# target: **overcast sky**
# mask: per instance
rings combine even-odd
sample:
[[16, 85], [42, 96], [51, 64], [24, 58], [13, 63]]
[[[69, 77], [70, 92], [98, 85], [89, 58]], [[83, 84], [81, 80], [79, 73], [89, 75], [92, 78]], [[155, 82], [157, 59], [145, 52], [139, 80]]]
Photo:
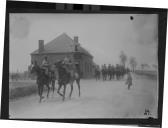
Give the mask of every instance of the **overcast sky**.
[[[138, 64], [144, 63], [153, 64], [157, 64], [157, 47], [158, 43], [157, 24], [157, 15], [153, 14], [104, 14], [28, 14], [30, 13], [24, 14], [25, 13], [20, 14], [14, 13], [16, 14], [10, 14], [10, 71], [22, 71], [27, 70], [28, 66], [31, 62], [30, 53], [38, 48], [38, 40], [43, 39], [45, 43], [49, 42], [64, 32], [72, 38], [75, 36], [79, 36], [79, 40], [80, 44], [90, 52], [94, 57], [94, 62], [98, 64], [110, 64], [108, 63], [114, 64], [119, 63], [119, 55], [121, 51], [125, 52], [127, 54], [128, 58], [133, 57], [137, 58]], [[130, 16], [134, 16], [134, 20], [130, 20]]]

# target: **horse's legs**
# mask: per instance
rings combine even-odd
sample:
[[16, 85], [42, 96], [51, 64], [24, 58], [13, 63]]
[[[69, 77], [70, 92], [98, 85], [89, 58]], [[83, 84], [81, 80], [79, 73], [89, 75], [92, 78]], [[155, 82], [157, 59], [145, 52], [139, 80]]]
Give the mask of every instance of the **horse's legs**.
[[130, 90], [130, 84], [128, 84], [128, 90]]
[[97, 74], [95, 76], [96, 78], [96, 82], [98, 79]]
[[72, 94], [73, 88], [73, 82], [71, 82], [70, 85], [71, 85], [71, 89], [69, 97], [70, 99]]
[[58, 89], [57, 92], [60, 96], [62, 96], [64, 95], [60, 93], [60, 90], [62, 86], [63, 85], [59, 83]]
[[112, 80], [112, 73], [110, 73], [110, 80]]
[[59, 92], [62, 86], [59, 82], [58, 84], [58, 88], [57, 92]]
[[40, 94], [40, 101], [39, 101], [41, 104], [41, 100], [45, 97], [42, 96], [43, 92], [43, 88], [44, 86], [43, 85], [39, 85], [39, 88], [40, 92], [39, 90]]
[[53, 92], [54, 94], [55, 88], [55, 80], [52, 80], [52, 84]]
[[41, 87], [38, 83], [38, 91], [40, 98], [39, 102], [41, 102], [42, 97], [41, 92]]
[[40, 85], [38, 83], [38, 91], [39, 97], [41, 94], [40, 89]]
[[46, 85], [48, 89], [47, 94], [47, 99], [49, 96], [50, 88], [48, 83], [47, 85]]
[[130, 87], [128, 84], [128, 89], [129, 91]]
[[78, 86], [79, 94], [79, 98], [80, 96], [80, 79], [77, 79], [76, 82]]
[[41, 88], [41, 97], [43, 95], [43, 91], [44, 85], [42, 85]]
[[66, 84], [64, 84], [63, 97], [63, 102], [65, 100], [65, 96], [66, 88]]

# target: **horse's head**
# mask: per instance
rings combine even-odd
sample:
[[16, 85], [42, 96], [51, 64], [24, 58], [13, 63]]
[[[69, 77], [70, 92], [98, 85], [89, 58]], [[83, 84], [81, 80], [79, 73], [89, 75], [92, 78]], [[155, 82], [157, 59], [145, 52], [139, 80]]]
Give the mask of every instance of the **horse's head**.
[[62, 68], [62, 65], [63, 61], [60, 60], [55, 63], [55, 66], [58, 70], [61, 66]]
[[31, 64], [33, 65], [30, 65], [29, 70], [31, 74], [35, 73], [36, 69], [35, 71], [35, 65]]
[[31, 74], [39, 72], [38, 71], [39, 67], [36, 62], [34, 63], [32, 63], [29, 68]]

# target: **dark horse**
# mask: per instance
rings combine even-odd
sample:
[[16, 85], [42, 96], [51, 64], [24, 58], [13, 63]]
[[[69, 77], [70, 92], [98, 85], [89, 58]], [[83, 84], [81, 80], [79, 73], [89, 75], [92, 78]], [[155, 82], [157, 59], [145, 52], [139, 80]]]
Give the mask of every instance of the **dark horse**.
[[36, 80], [38, 87], [38, 93], [40, 97], [39, 103], [40, 101], [41, 103], [41, 101], [44, 97], [43, 98], [43, 93], [44, 85], [46, 85], [48, 90], [47, 93], [47, 97], [48, 99], [50, 89], [49, 84], [50, 84], [50, 80], [51, 80], [49, 75], [46, 75], [44, 69], [43, 69], [36, 64], [35, 64], [30, 68], [30, 72], [33, 73], [35, 73], [37, 76], [37, 82]]
[[[58, 71], [59, 78], [58, 79], [58, 84], [59, 86], [57, 92], [59, 94], [63, 97], [63, 102], [65, 99], [66, 86], [69, 84], [71, 85], [71, 90], [69, 96], [70, 99], [72, 94], [73, 88], [73, 84], [75, 80], [78, 86], [79, 94], [80, 97], [80, 74], [77, 70], [76, 72], [75, 69], [71, 69], [71, 72], [67, 71], [65, 67], [63, 66], [66, 66], [62, 64], [62, 61], [60, 61], [56, 63], [55, 64]], [[63, 93], [64, 94], [60, 93], [60, 90], [62, 86], [64, 87]]]

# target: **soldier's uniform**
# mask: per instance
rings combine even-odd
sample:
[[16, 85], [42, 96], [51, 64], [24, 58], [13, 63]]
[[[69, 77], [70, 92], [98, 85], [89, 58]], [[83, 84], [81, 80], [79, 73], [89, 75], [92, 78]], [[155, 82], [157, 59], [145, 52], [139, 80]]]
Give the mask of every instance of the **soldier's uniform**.
[[45, 58], [42, 62], [42, 69], [44, 69], [46, 75], [48, 75], [49, 71], [49, 64], [47, 60], [47, 58]]
[[108, 66], [108, 70], [107, 68], [108, 72], [109, 78], [111, 81], [112, 76], [111, 71], [112, 67], [110, 63]]
[[67, 73], [68, 71], [69, 73], [69, 59], [66, 57], [65, 57], [62, 62], [63, 66]]
[[128, 85], [128, 90], [132, 84], [132, 77], [130, 72], [129, 71], [126, 82], [125, 84]]

